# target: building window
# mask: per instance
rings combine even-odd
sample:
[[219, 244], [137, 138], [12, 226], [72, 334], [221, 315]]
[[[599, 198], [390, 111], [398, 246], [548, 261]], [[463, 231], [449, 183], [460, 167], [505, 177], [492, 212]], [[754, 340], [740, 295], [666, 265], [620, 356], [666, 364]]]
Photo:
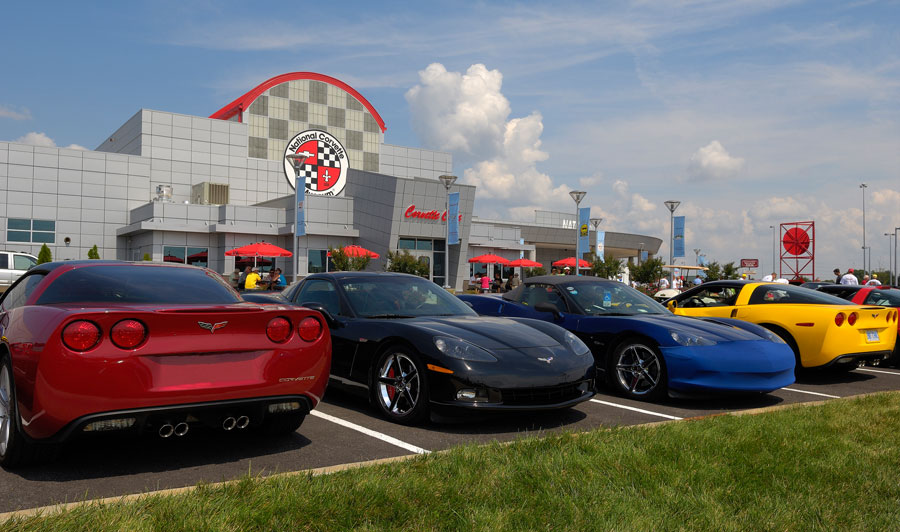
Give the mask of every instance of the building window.
[[380, 128], [374, 118], [369, 112], [364, 114], [364, 132], [376, 133], [380, 132]]
[[359, 150], [363, 150], [363, 134], [359, 131], [347, 130], [346, 133], [347, 149]]
[[194, 265], [200, 267], [208, 267], [208, 248], [191, 247], [183, 246], [165, 246], [163, 252], [163, 261], [168, 262]]
[[288, 140], [288, 121], [274, 118], [269, 118], [269, 137], [273, 139]]
[[273, 87], [270, 91], [270, 95], [283, 98], [289, 98], [289, 88], [288, 83], [283, 83]]
[[11, 242], [34, 243], [55, 243], [55, 221], [45, 220], [17, 219], [11, 217], [7, 222], [7, 241]]
[[249, 143], [248, 156], [252, 158], [260, 158], [265, 159], [268, 155], [267, 150], [268, 140], [267, 138], [249, 137]]
[[289, 116], [290, 120], [304, 122], [308, 122], [308, 104], [304, 102], [290, 100]]
[[334, 264], [327, 250], [308, 250], [308, 267], [307, 269], [309, 274], [326, 272], [335, 270]]
[[345, 128], [345, 109], [338, 108], [332, 107], [328, 107], [328, 125], [334, 127]]
[[253, 114], [261, 116], [268, 116], [268, 97], [263, 95], [258, 97], [250, 106], [248, 110], [250, 114]]
[[363, 169], [364, 171], [379, 172], [379, 157], [378, 153], [364, 152]]
[[327, 104], [327, 86], [324, 82], [312, 81], [309, 82], [310, 88], [309, 98], [311, 103]]

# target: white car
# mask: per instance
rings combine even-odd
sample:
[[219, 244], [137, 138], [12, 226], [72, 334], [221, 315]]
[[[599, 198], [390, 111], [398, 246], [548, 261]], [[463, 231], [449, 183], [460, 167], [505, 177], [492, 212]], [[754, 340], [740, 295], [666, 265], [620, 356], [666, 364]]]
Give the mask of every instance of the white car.
[[37, 264], [37, 258], [32, 255], [26, 253], [10, 251], [0, 251], [0, 292], [4, 292], [8, 288], [21, 276], [29, 269]]
[[675, 289], [670, 288], [668, 289], [664, 289], [657, 292], [652, 296], [659, 302], [663, 302], [681, 293], [681, 290]]

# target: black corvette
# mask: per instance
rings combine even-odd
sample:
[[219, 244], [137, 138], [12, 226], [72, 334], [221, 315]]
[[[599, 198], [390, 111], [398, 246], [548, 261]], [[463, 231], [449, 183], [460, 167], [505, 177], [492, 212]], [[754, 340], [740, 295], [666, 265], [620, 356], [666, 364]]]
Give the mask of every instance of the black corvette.
[[[573, 334], [553, 324], [537, 320], [480, 317], [468, 306], [432, 282], [412, 275], [389, 273], [341, 272], [312, 275], [284, 292], [283, 296], [292, 303], [319, 310], [330, 324], [333, 347], [331, 375], [332, 384], [366, 393], [382, 414], [395, 422], [410, 424], [424, 420], [431, 411], [444, 408], [483, 410], [539, 410], [571, 407], [592, 397], [593, 359], [587, 346]], [[269, 297], [244, 293], [244, 299], [263, 302]]]

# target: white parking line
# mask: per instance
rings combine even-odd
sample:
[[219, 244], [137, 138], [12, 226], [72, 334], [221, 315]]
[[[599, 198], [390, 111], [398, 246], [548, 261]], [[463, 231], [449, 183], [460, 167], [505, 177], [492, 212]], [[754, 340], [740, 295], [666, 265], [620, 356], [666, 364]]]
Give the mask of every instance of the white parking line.
[[309, 412], [312, 415], [354, 430], [417, 454], [428, 454], [430, 451], [402, 441], [382, 433], [377, 432], [358, 425], [316, 410]]
[[900, 376], [900, 372], [888, 371], [880, 370], [865, 368], [857, 368], [857, 370], [862, 371], [885, 374]]
[[629, 410], [646, 414], [660, 417], [673, 420], [681, 420], [684, 418], [654, 412], [633, 407], [618, 404], [599, 400], [595, 399], [590, 399], [590, 402], [601, 404], [618, 408]]
[[831, 398], [840, 398], [840, 396], [831, 395], [822, 393], [809, 391], [790, 388], [780, 388], [783, 390], [819, 396]]

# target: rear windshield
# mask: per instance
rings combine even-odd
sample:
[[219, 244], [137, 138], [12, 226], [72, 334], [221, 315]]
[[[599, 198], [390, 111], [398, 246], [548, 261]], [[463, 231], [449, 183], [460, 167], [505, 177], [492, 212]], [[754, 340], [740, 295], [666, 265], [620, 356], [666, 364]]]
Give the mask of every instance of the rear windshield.
[[838, 305], [848, 305], [847, 301], [836, 296], [818, 291], [802, 287], [784, 284], [765, 284], [755, 288], [749, 300], [749, 304], [815, 304]]
[[63, 273], [48, 286], [37, 302], [38, 305], [69, 303], [122, 303], [145, 304], [228, 304], [241, 301], [238, 296], [218, 274], [201, 268], [174, 267], [121, 264], [80, 267]]

